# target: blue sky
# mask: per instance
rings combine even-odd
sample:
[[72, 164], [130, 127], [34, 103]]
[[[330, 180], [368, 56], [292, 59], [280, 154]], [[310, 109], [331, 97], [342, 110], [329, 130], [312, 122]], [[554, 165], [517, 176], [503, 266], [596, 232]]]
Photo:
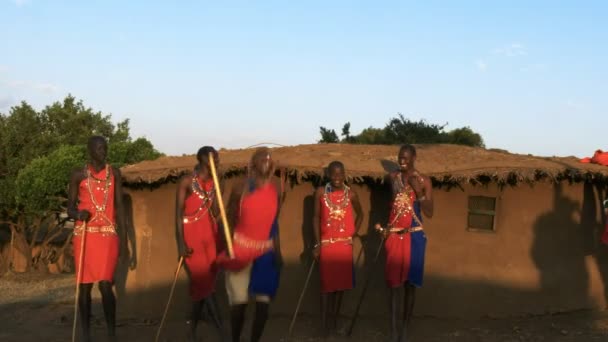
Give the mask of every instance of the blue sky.
[[0, 0], [0, 112], [7, 113], [10, 107], [24, 100], [39, 108], [72, 94], [90, 107], [111, 114], [115, 120], [130, 118], [133, 136], [147, 136], [161, 151], [170, 154], [193, 153], [203, 144], [232, 148], [267, 142], [289, 145], [316, 142], [320, 125], [338, 130], [349, 120], [354, 134], [367, 126], [381, 127], [399, 112], [412, 119], [424, 119], [433, 123], [449, 123], [448, 128], [468, 126], [482, 134], [488, 147], [541, 155], [591, 155], [596, 148], [608, 149], [608, 90], [608, 2], [598, 1], [264, 1], [86, 1]]

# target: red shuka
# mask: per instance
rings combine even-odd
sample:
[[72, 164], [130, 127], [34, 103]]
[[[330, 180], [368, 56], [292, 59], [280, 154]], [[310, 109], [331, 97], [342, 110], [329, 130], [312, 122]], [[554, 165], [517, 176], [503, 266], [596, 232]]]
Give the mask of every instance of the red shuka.
[[[113, 282], [114, 274], [118, 259], [119, 251], [119, 239], [116, 232], [114, 177], [111, 166], [107, 163], [105, 168], [98, 172], [88, 165], [87, 172], [88, 177], [80, 182], [78, 196], [79, 200], [78, 211], [86, 210], [92, 215], [86, 226], [87, 228], [84, 249], [84, 260], [80, 277], [76, 282], [83, 283], [93, 283], [103, 281]], [[75, 235], [73, 239], [73, 252], [75, 259], [75, 266], [78, 273], [80, 267], [81, 245], [84, 222], [76, 221]]]
[[[388, 287], [394, 288], [399, 286], [407, 280], [409, 272], [411, 259], [411, 234], [407, 233], [403, 234], [390, 234], [387, 238], [385, 242], [386, 261], [385, 268], [385, 277]], [[389, 219], [389, 228], [407, 228], [411, 227], [413, 218], [413, 204], [416, 198], [415, 193], [408, 185], [403, 192], [398, 193], [392, 204]], [[406, 197], [409, 197], [410, 209], [404, 207], [408, 201]]]
[[273, 223], [277, 214], [278, 206], [278, 193], [273, 184], [270, 182], [252, 192], [246, 194], [241, 201], [240, 210], [238, 221], [234, 230], [233, 244], [234, 258], [230, 260], [229, 256], [223, 253], [218, 257], [218, 263], [223, 267], [229, 270], [241, 270], [260, 256], [266, 253], [272, 246], [269, 238]]
[[212, 205], [215, 196], [214, 192], [213, 180], [208, 180], [202, 184], [197, 177], [193, 177], [192, 191], [191, 195], [186, 198], [184, 205], [184, 239], [187, 247], [192, 249], [192, 254], [188, 257], [184, 259], [190, 276], [190, 294], [192, 299], [196, 301], [202, 300], [210, 295], [214, 292], [217, 275], [217, 268], [215, 264], [218, 239], [218, 226], [215, 220], [209, 211]]
[[322, 243], [320, 250], [319, 263], [321, 286], [321, 292], [326, 293], [347, 290], [353, 288], [353, 253], [352, 240], [348, 241], [334, 241], [332, 244], [331, 240], [352, 238], [355, 233], [355, 226], [352, 205], [349, 192], [343, 189], [332, 191], [321, 196], [320, 234]]

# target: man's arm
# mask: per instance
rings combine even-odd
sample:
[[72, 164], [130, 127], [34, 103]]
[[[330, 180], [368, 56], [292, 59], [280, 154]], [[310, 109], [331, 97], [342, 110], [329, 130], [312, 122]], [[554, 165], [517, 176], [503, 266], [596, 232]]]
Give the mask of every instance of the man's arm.
[[[276, 190], [279, 195], [278, 197], [277, 216], [277, 221], [280, 216], [281, 209], [284, 199], [285, 194], [283, 190], [282, 180], [279, 176], [274, 179], [274, 185]], [[273, 239], [273, 243], [275, 252], [275, 256], [276, 260], [275, 261], [280, 268], [283, 263], [281, 247], [280, 238], [280, 227]]]
[[239, 180], [233, 183], [231, 190], [228, 195], [228, 198], [226, 210], [227, 219], [230, 227], [233, 232], [236, 224], [237, 224], [240, 211], [240, 205], [241, 199], [245, 190], [245, 180]]
[[131, 270], [135, 269], [137, 265], [136, 233], [133, 224], [133, 217], [132, 200], [130, 195], [123, 192], [123, 199], [124, 211], [126, 227], [126, 233], [128, 242], [130, 259], [129, 262], [129, 266]]
[[84, 210], [80, 211], [78, 209], [78, 197], [79, 185], [84, 177], [83, 173], [81, 169], [75, 169], [72, 173], [70, 177], [70, 181], [68, 191], [68, 195], [67, 212], [69, 217], [75, 220], [80, 220], [87, 221], [90, 217], [90, 213]]
[[[223, 204], [227, 202], [224, 202], [224, 196], [226, 192], [225, 187], [225, 182], [223, 178], [220, 178], [218, 181], [220, 189], [220, 193], [221, 195], [219, 199], [216, 195], [216, 191], [214, 188], [214, 191], [212, 195], [215, 200], [213, 200], [211, 205], [210, 212], [214, 220], [219, 223], [222, 223], [221, 211], [219, 208], [219, 201], [221, 200]], [[226, 208], [224, 205], [224, 209], [226, 210]]]
[[422, 212], [428, 217], [431, 218], [434, 212], [434, 206], [432, 190], [432, 182], [430, 178], [426, 176], [423, 176], [424, 183], [423, 186], [423, 195], [420, 199], [419, 197]]
[[184, 176], [179, 182], [176, 194], [175, 220], [176, 234], [176, 239], [179, 257], [188, 257], [191, 253], [185, 242], [184, 238], [183, 215], [184, 208], [188, 187], [191, 181], [190, 176]]
[[114, 178], [114, 182], [115, 212], [117, 224], [117, 229], [119, 237], [120, 245], [120, 249], [121, 255], [126, 252], [128, 255], [127, 238], [127, 227], [125, 217], [123, 198], [122, 178], [120, 170], [117, 168], [112, 167]]
[[322, 187], [318, 187], [315, 192], [314, 198], [313, 211], [313, 229], [315, 241], [315, 247], [313, 251], [313, 256], [318, 257], [320, 250], [321, 237], [320, 236], [320, 224], [321, 206], [320, 201], [323, 194], [324, 189]]
[[277, 215], [278, 217], [280, 214], [280, 212], [286, 196], [286, 193], [284, 188], [284, 184], [282, 178], [278, 177], [273, 177], [273, 183], [275, 187], [277, 194], [279, 194], [278, 210]]
[[357, 192], [351, 190], [351, 201], [355, 215], [355, 235], [359, 235], [361, 226], [364, 218], [364, 216], [361, 204]]

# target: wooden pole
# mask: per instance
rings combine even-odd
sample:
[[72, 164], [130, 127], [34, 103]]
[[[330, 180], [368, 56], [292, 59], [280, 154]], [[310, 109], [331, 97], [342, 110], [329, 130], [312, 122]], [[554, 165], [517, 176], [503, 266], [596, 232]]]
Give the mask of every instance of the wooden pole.
[[232, 245], [232, 241], [228, 221], [226, 215], [225, 209], [223, 204], [221, 192], [214, 160], [214, 156], [213, 152], [209, 152], [209, 162], [214, 183], [215, 187], [216, 195], [216, 199], [218, 203], [221, 215], [228, 252], [230, 258], [234, 258], [234, 254]]
[[291, 336], [294, 325], [296, 321], [297, 317], [301, 304], [303, 298], [309, 283], [316, 261], [314, 258], [309, 269], [309, 271], [301, 293], [295, 310], [294, 315], [290, 324], [289, 329], [288, 335]]
[[[352, 334], [354, 327], [356, 321], [364, 298], [369, 284], [372, 277], [371, 276], [377, 262], [385, 240], [385, 236], [382, 234], [381, 240], [373, 260], [371, 264], [367, 273], [367, 277], [365, 280], [362, 291], [353, 316], [351, 322], [347, 331], [347, 335], [349, 338]], [[375, 227], [377, 231], [383, 232], [383, 228], [378, 224], [376, 224]]]
[[76, 287], [75, 295], [74, 312], [73, 326], [72, 337], [72, 342], [76, 342], [76, 331], [78, 312], [78, 303], [80, 288], [80, 283], [82, 276], [82, 270], [84, 262], [85, 249], [85, 243], [87, 232], [87, 224], [85, 221], [83, 224], [83, 230], [81, 239], [80, 250], [79, 264], [77, 272]]
[[173, 283], [170, 291], [169, 298], [164, 311], [156, 336], [155, 341], [158, 342], [159, 340], [162, 328], [171, 303], [174, 291], [178, 277], [184, 260], [184, 259], [183, 255], [179, 260]]

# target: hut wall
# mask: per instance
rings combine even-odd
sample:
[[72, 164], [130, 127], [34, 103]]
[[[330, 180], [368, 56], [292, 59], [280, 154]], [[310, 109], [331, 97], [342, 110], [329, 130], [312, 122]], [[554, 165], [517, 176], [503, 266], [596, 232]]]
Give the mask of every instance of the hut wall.
[[[598, 248], [597, 237], [602, 228], [601, 212], [596, 189], [590, 186], [538, 183], [500, 190], [495, 186], [468, 186], [450, 191], [435, 189], [435, 216], [425, 221], [425, 230], [428, 238], [425, 283], [418, 291], [416, 315], [471, 317], [530, 314], [602, 307], [606, 305], [603, 277], [608, 277], [608, 266], [605, 248]], [[174, 210], [175, 184], [167, 184], [155, 190], [129, 190], [132, 201], [132, 215], [137, 247], [138, 266], [133, 272], [121, 267], [117, 285], [122, 314], [159, 317], [162, 313], [177, 266], [177, 259], [174, 229]], [[289, 189], [280, 219], [281, 241], [285, 263], [278, 295], [272, 309], [274, 314], [292, 314], [310, 266], [309, 248], [312, 236], [313, 187], [309, 182]], [[366, 215], [362, 230], [365, 248], [361, 254], [361, 241], [355, 240], [354, 258], [358, 261], [356, 272], [356, 289], [346, 294], [342, 313], [352, 313], [380, 239], [373, 231], [366, 235], [368, 228], [377, 222], [385, 222], [388, 203], [383, 189], [377, 186], [357, 186], [353, 188], [358, 192]], [[495, 230], [491, 232], [468, 231], [467, 227], [468, 209], [468, 196], [488, 196], [496, 198]], [[372, 279], [360, 313], [366, 315], [384, 315], [387, 311], [388, 295], [383, 276], [383, 255], [371, 272]], [[314, 272], [302, 306], [302, 312], [314, 314], [319, 312], [319, 275]], [[187, 313], [188, 298], [185, 272], [180, 272], [171, 314]], [[223, 278], [219, 278], [217, 285], [220, 301], [226, 303]]]

